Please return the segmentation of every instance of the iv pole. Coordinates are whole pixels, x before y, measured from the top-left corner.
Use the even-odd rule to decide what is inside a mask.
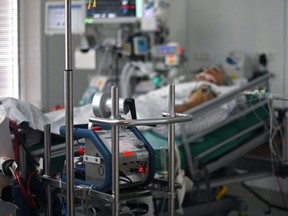
[[[71,39],[71,0],[65,0],[65,60],[64,83],[64,92],[65,108],[65,112],[66,140],[66,163],[67,185],[67,215],[71,216],[75,216],[74,199],[74,182],[73,167],[74,169],[73,163],[74,159],[73,142],[73,76],[72,63],[71,46],[72,48]]]

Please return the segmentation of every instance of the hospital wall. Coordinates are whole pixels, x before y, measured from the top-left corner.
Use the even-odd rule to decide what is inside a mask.
[[[281,94],[285,92],[285,75],[284,71],[286,66],[285,58],[286,46],[285,39],[287,18],[286,15],[287,11],[286,0],[201,0],[188,1],[190,11],[188,15],[189,19],[188,35],[189,41],[189,64],[191,69],[195,69],[206,65],[223,63],[228,53],[233,50],[239,50],[245,52],[250,58],[256,61],[258,53],[266,53],[269,57],[269,69],[275,76],[271,81],[271,88],[273,92]]]
[[[42,35],[41,27],[42,29],[41,16],[41,1],[35,0],[26,0],[24,1],[19,1],[20,7],[20,43],[21,41],[20,50],[20,95],[21,99],[28,101],[38,107],[42,109],[42,75],[44,72],[41,59],[41,55],[44,51],[41,45],[42,39]]]
[[[30,102],[44,111],[49,111],[51,107],[53,107],[64,104],[64,81],[65,59],[65,39],[64,34],[59,34],[49,35],[45,34],[45,3],[49,1],[30,0],[20,1],[22,10],[21,14],[24,34],[22,37],[22,45],[23,53],[21,57],[23,70],[21,72],[21,98]],[[74,105],[77,105],[84,91],[88,84],[88,77],[94,74],[96,71],[88,70],[74,70]],[[80,37],[79,35],[72,35],[72,52],[79,45]]]

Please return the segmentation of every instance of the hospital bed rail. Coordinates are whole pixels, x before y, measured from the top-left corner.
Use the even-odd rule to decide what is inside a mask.
[[[217,97],[199,105],[188,110],[184,113],[192,114],[191,115],[195,116],[200,113],[207,112],[210,110],[212,110],[216,108],[214,107],[218,107],[228,102],[233,99],[240,94],[242,94],[245,90],[253,88],[257,88],[264,87],[269,88],[269,79],[271,75],[267,73],[254,80],[253,80],[242,86],[224,95]],[[258,86],[261,84],[263,86]]]
[[[204,151],[197,155],[192,155],[190,148],[190,143],[228,124],[264,106],[268,106],[269,101],[267,99],[263,99],[258,103],[254,104],[251,106],[247,106],[242,110],[233,115],[228,116],[228,118],[218,124],[198,133],[189,136],[189,134],[184,124],[180,125],[182,133],[181,132],[181,137],[184,150],[184,155],[190,177],[195,180],[199,180],[204,176],[217,170],[231,162],[269,140],[268,120],[262,120],[256,124],[251,126],[227,139]],[[251,81],[245,85],[224,95],[218,97],[191,109],[185,112],[186,113],[195,116],[206,113],[217,108],[241,95],[245,90],[262,87],[269,88],[269,82],[270,74],[267,73]],[[223,155],[215,160],[204,165],[204,169],[200,167],[200,162],[204,157],[228,144],[229,146],[229,142],[235,140],[244,135],[252,131],[254,131],[261,128],[264,128],[262,133],[254,136],[249,140],[243,143],[235,149],[232,150],[228,153]],[[265,172],[265,175],[271,175],[271,172]],[[263,176],[262,172],[261,176]]]

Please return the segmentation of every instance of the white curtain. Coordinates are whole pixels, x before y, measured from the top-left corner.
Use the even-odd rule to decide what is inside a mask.
[[[1,4],[0,11],[0,97],[12,97],[19,98],[19,59],[18,46],[19,42],[18,37],[18,0],[0,0],[0,6]]]

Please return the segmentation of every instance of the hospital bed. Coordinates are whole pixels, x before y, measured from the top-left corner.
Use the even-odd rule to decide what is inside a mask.
[[[268,100],[264,98],[252,97],[246,96],[246,100],[240,100],[240,107],[237,103],[238,99],[243,97],[243,92],[248,89],[262,88],[269,88],[269,74],[265,74],[245,84],[238,85],[238,86],[213,99],[187,111],[187,113],[192,114],[194,118],[192,122],[176,125],[176,131],[178,131],[176,138],[176,143],[178,147],[180,158],[181,168],[185,170],[187,175],[196,182],[200,182],[208,175],[227,165],[234,166],[239,164],[236,160],[251,150],[268,141],[269,135],[268,124],[267,120],[269,115],[268,110]],[[167,148],[167,138],[161,134],[157,128],[151,127],[142,131],[145,137],[153,146],[156,153],[156,161],[161,161],[161,151]],[[92,108],[88,106],[75,110],[75,123],[83,124],[88,122],[89,117],[93,115]],[[229,177],[230,181],[243,181],[244,177],[248,179],[263,177],[271,174],[271,171],[267,172],[261,172],[262,168],[268,168],[262,165],[253,169],[259,170],[251,176],[248,171],[243,173],[233,180]],[[55,141],[55,146],[52,146],[52,156],[56,158],[61,155],[65,155],[65,144],[63,144],[63,138],[57,136],[53,137]],[[44,123],[49,123],[46,116],[41,115],[33,109],[31,109],[31,116],[37,116],[37,121],[31,117],[35,129],[39,129]],[[30,148],[34,155],[39,156],[44,155],[44,149],[39,145],[35,145]],[[221,108],[226,105],[229,106],[234,103],[233,109],[226,113],[222,113]],[[62,112],[63,116],[56,120],[56,128],[60,125],[64,124],[64,112]],[[163,168],[159,162],[155,168],[160,172]],[[215,186],[223,184],[220,181],[216,180]],[[149,112],[153,112],[158,109],[157,106]],[[213,121],[203,124],[202,120],[206,121]],[[139,107],[145,110],[147,106]],[[79,147],[76,142],[75,150]],[[57,114],[57,112],[53,112],[52,115]],[[27,122],[31,118],[27,117]],[[258,164],[256,160],[253,164]],[[136,109],[137,107],[137,98],[136,100]],[[162,113],[163,109],[158,112]],[[156,104],[156,100],[152,102]],[[144,103],[146,98],[144,96]]]
[[[179,150],[181,167],[186,173],[195,183],[205,187],[207,186],[207,179],[209,179],[209,186],[215,187],[230,183],[260,178],[271,175],[271,164],[269,160],[246,156],[245,154],[263,144],[268,143],[269,137],[268,121],[269,117],[268,105],[269,101],[264,98],[260,99],[252,95],[246,97],[244,106],[238,107],[223,120],[215,122],[202,130],[194,134],[189,125],[194,121],[180,125],[180,132],[175,140]],[[247,89],[264,88],[269,88],[269,75],[265,74],[234,90],[202,104],[187,111],[187,113],[191,114],[195,117],[200,116],[206,116],[206,119],[213,118],[213,112],[228,102],[237,98]],[[156,161],[161,161],[162,156],[162,166],[160,162],[155,166],[160,172],[163,171],[163,150],[167,145],[166,138],[152,129],[143,132],[145,137],[153,146],[156,153]],[[219,170],[225,171],[219,175]]]
[[[243,99],[240,108],[236,106],[232,113],[225,118],[209,126],[200,131],[195,132],[191,131],[191,127],[187,126],[188,122],[180,125],[179,133],[176,140],[180,156],[178,158],[181,162],[181,168],[186,171],[186,175],[194,181],[194,186],[192,190],[202,188],[207,189],[216,187],[230,183],[244,181],[263,177],[271,175],[271,164],[269,160],[262,160],[249,157],[241,157],[251,150],[263,144],[268,142],[269,136],[268,124],[267,120],[269,115],[267,106],[269,101],[264,98],[261,99],[247,96],[245,101],[245,106],[243,106]],[[242,96],[245,90],[262,87],[268,87],[269,74],[267,74],[238,87],[231,91],[196,107],[186,112],[195,116],[206,116],[210,113],[233,100]],[[151,129],[143,131],[143,134],[154,148],[156,156],[156,161],[161,161],[163,149],[167,148],[167,138]],[[56,137],[52,152],[53,163],[58,165],[54,171],[63,167],[63,155],[65,155],[65,146],[62,138]],[[35,145],[31,146],[30,150],[35,156],[40,156],[44,153],[41,142],[40,145]],[[155,165],[159,172],[163,171],[160,163]],[[76,142],[75,149],[79,146]]]

